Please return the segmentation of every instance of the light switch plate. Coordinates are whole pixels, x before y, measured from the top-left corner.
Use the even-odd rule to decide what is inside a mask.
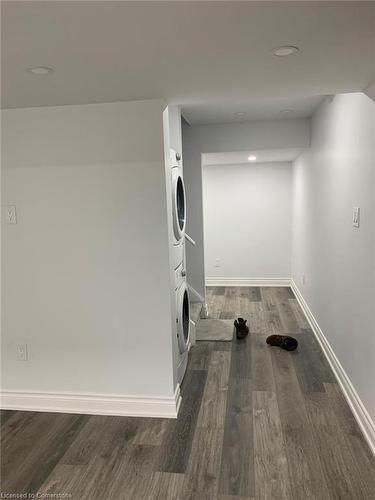
[[[360,225],[360,207],[353,207],[353,211],[352,220],[353,226],[358,228]]]
[[[25,343],[20,343],[16,345],[16,357],[17,361],[27,361],[28,357],[27,344]]]
[[[16,207],[15,205],[7,205],[6,208],[6,220],[7,224],[17,224],[17,220]]]

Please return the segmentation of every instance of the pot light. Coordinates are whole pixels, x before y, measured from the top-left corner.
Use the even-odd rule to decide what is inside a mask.
[[[234,115],[238,117],[243,117],[247,115],[247,113],[243,111],[238,111],[240,112],[235,112]]]
[[[49,67],[39,66],[35,66],[27,69],[28,72],[33,74],[34,75],[40,76],[49,75],[53,73],[54,72],[53,68]]]
[[[282,115],[284,117],[288,117],[294,114],[294,110],[292,109],[285,109],[280,111],[280,115]]]
[[[257,157],[254,155],[250,155],[248,158],[249,161],[252,162],[256,161]]]
[[[272,54],[278,57],[284,57],[289,56],[298,52],[299,52],[300,49],[298,47],[294,46],[281,46],[274,49],[273,48]]]

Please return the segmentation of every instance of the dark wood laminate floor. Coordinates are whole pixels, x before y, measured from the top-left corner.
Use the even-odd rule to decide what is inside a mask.
[[[241,315],[249,319],[251,333],[245,341],[221,342],[200,342],[191,350],[188,369],[182,388],[183,401],[178,420],[76,415],[7,411],[1,412],[2,468],[2,493],[30,493],[69,494],[74,499],[155,500],[310,500],[375,500],[375,462],[325,359],[290,288],[216,288],[206,290],[210,317],[230,319]],[[290,353],[265,345],[265,337],[273,333],[289,333],[298,337],[300,349]]]

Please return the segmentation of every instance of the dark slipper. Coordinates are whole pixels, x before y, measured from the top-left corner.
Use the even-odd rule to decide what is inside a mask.
[[[267,344],[271,345],[272,346],[277,346],[285,350],[289,351],[293,351],[297,348],[298,344],[298,341],[294,338],[289,336],[281,335],[270,335],[266,340]]]
[[[245,338],[248,334],[249,333],[249,329],[247,325],[246,324],[247,320],[245,320],[242,318],[237,318],[239,319],[234,321],[234,325],[236,330],[236,335],[237,339],[241,339]]]

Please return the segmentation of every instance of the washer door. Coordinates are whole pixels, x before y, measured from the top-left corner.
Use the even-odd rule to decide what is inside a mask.
[[[188,292],[186,282],[183,282],[181,286],[177,292],[177,333],[179,348],[181,354],[187,350],[189,344],[190,324],[190,308]]]
[[[172,168],[172,193],[173,215],[173,229],[176,240],[179,241],[183,238],[185,233],[186,217],[186,210],[185,189],[183,179],[179,172],[179,168]]]

